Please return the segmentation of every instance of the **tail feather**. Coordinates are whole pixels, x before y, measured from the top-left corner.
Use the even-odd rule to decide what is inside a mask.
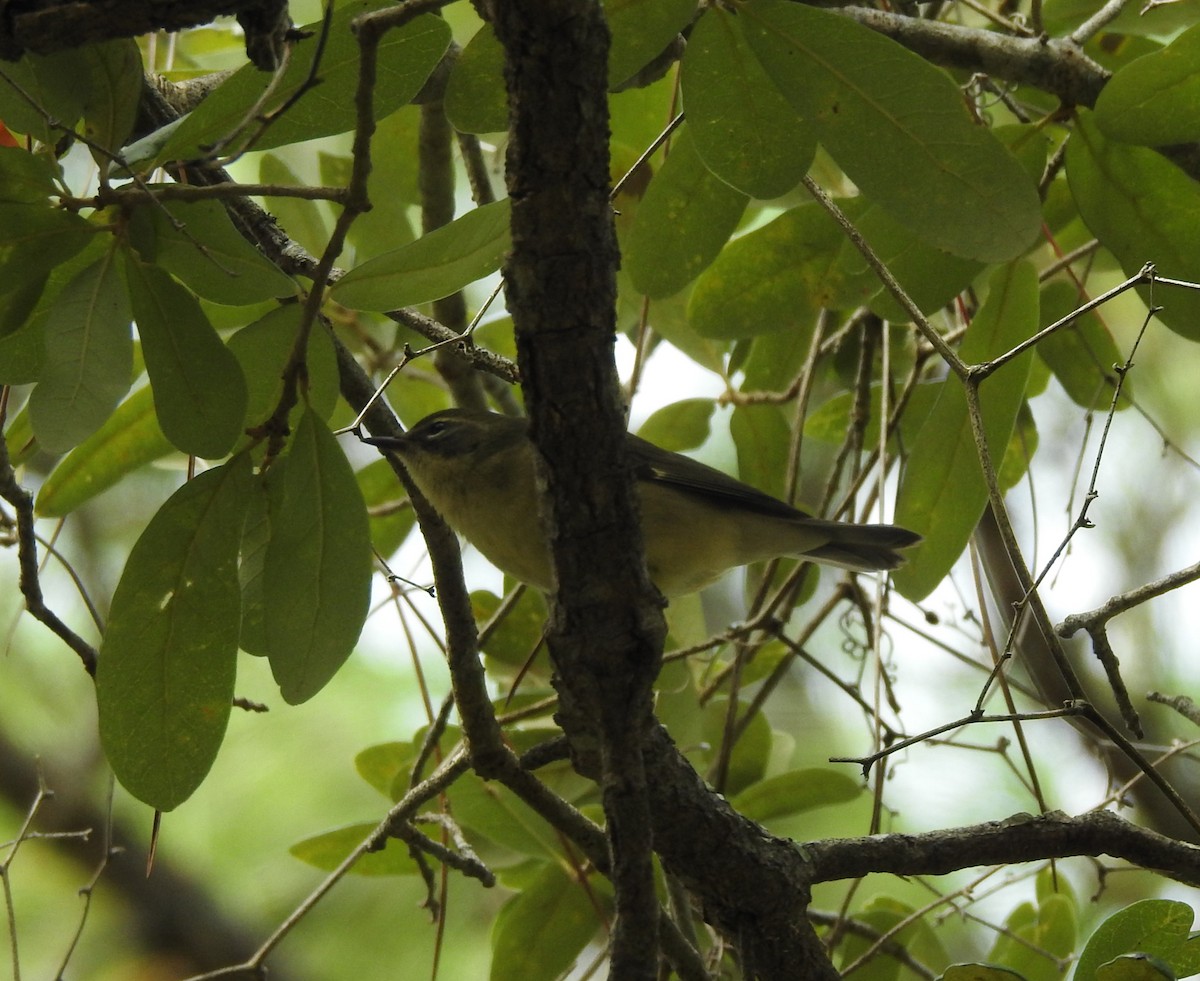
[[[922,539],[920,535],[901,527],[892,525],[869,525],[837,524],[835,534],[830,542],[817,548],[809,550],[808,555],[819,561],[858,571],[893,570],[904,564],[906,558],[896,549],[903,549],[918,544]]]

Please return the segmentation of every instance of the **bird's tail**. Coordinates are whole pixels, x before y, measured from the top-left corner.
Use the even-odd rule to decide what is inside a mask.
[[[826,544],[810,550],[806,554],[819,561],[858,571],[892,570],[902,565],[906,559],[898,550],[914,546],[923,539],[920,535],[899,526],[882,524],[866,525],[835,523],[830,522],[831,540]]]

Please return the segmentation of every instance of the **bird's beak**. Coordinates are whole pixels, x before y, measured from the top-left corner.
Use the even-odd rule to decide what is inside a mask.
[[[405,439],[402,437],[360,437],[362,442],[371,445],[379,447],[386,450],[401,450],[405,445]]]

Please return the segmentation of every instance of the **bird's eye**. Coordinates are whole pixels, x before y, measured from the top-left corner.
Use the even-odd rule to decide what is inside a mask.
[[[445,421],[436,421],[426,427],[425,438],[431,440],[438,439],[452,428],[449,422]]]

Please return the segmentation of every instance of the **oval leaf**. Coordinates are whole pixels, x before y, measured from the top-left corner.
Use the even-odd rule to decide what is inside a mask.
[[[851,286],[844,273],[831,268],[844,234],[823,208],[811,203],[787,211],[769,223],[729,243],[708,269],[702,273],[688,301],[688,318],[695,331],[704,337],[738,339],[782,331],[802,331],[810,336],[820,307],[834,307]],[[864,284],[859,292],[871,291],[874,284]]]
[[[507,98],[503,76],[504,50],[490,24],[485,23],[466,45],[454,64],[447,82],[444,104],[447,119],[456,130],[467,133],[488,133],[506,131],[508,126]]]
[[[736,796],[731,802],[736,810],[746,817],[759,822],[773,818],[794,815],[822,807],[851,801],[860,796],[863,790],[862,783],[841,772],[825,768],[807,768],[781,774],[753,784]]]
[[[716,6],[710,8],[693,28],[682,62],[682,83],[687,117],[699,154],[710,170],[737,189],[762,200],[777,197],[794,188],[811,164],[816,146],[814,134],[770,80],[746,43],[735,16]]]
[[[696,0],[604,0],[604,12],[611,34],[608,69],[610,89],[618,87],[660,54],[688,24],[695,12],[697,5]]]
[[[359,45],[352,28],[355,17],[391,5],[381,0],[359,0],[337,6],[318,69],[319,85],[308,84],[324,25],[318,22],[304,28],[306,40],[297,46],[287,67],[278,79],[247,64],[209,95],[179,126],[158,156],[158,163],[173,159],[190,159],[207,155],[216,141],[230,140],[221,152],[241,150],[253,136],[253,149],[262,150],[349,131],[355,124],[354,100],[359,78]],[[373,89],[375,118],[381,119],[415,97],[447,49],[452,31],[441,17],[426,13],[387,33],[378,45],[377,82]],[[258,120],[275,112],[307,86],[307,91],[263,129]],[[262,103],[269,85],[272,93]]]
[[[294,705],[317,694],[349,657],[366,618],[370,595],[370,541],[367,515],[362,495],[344,452],[317,413],[311,407],[302,414],[280,479],[271,494],[270,533],[264,561],[263,584],[265,637],[272,671],[286,701]]]
[[[282,375],[295,343],[301,315],[300,306],[286,303],[238,331],[229,340],[229,348],[238,360],[248,386],[245,427],[249,428],[263,423],[275,409],[283,392]],[[306,357],[308,403],[325,419],[332,414],[338,395],[336,355],[329,334],[318,323],[309,333]],[[303,409],[298,404],[289,416],[289,424],[294,428]]]
[[[237,558],[243,502],[250,486],[250,462],[242,455],[226,465],[204,473],[182,486],[158,511],[133,548],[115,593],[99,658],[96,683],[101,741],[118,780],[136,797],[158,810],[170,810],[190,796],[210,769],[224,735],[234,692],[239,606]]]
[[[1139,58],[1116,73],[1101,91],[1095,105],[1095,122],[1108,138],[1123,142],[1155,146],[1189,142],[1200,139],[1200,24],[1190,28],[1162,50]]]
[[[895,522],[922,534],[926,539],[907,564],[892,575],[901,594],[915,601],[925,597],[943,579],[966,545],[986,505],[987,491],[971,428],[964,391],[957,377],[942,382],[942,392],[917,436],[899,489]],[[1025,262],[999,267],[991,277],[988,296],[967,329],[959,355],[969,363],[982,363],[1003,353],[1035,333],[1038,320],[1038,287],[1036,270]],[[986,435],[994,466],[1000,467],[1021,406],[1033,356],[1028,351],[995,372],[980,387],[980,401]]]
[[[1036,347],[1037,354],[1046,363],[1072,400],[1088,410],[1110,405],[1116,381],[1113,367],[1123,361],[1110,331],[1095,311],[1090,311],[1044,339]],[[1060,280],[1047,284],[1041,292],[1041,319],[1043,326],[1048,326],[1069,315],[1082,301],[1078,289],[1065,281]],[[1122,384],[1123,397],[1117,405],[1118,409],[1128,408],[1133,397],[1134,381],[1127,373]]]
[[[1007,149],[986,129],[975,124],[965,110],[959,90],[947,74],[899,44],[847,18],[808,6],[775,0],[751,0],[738,15],[751,46],[778,87],[816,132],[817,138],[861,191],[927,242],[963,257],[988,262],[1008,260],[1028,249],[1040,230],[1041,208],[1034,182]]]
[[[1154,150],[1106,141],[1089,113],[1079,109],[1076,129],[1068,145],[1066,170],[1072,194],[1084,223],[1121,264],[1127,275],[1133,275],[1148,261],[1153,261],[1164,275],[1195,281],[1200,278],[1200,186]],[[1174,331],[1191,340],[1200,340],[1200,294],[1192,290],[1173,290],[1166,296],[1158,292],[1154,300],[1162,306],[1156,315]],[[1150,300],[1143,288],[1138,288],[1144,300]]]
[[[161,430],[180,451],[210,460],[221,457],[230,450],[242,430],[247,400],[246,383],[237,359],[222,342],[193,295],[162,270],[127,253],[125,267],[135,317]]]
[[[137,209],[131,224],[132,241],[144,260],[157,263],[202,297],[220,304],[244,305],[297,294],[296,283],[268,260],[238,233],[222,205],[215,201],[172,202]]]
[[[307,839],[292,846],[289,851],[295,858],[324,871],[332,871],[371,834],[376,830],[377,824],[365,823],[336,829]],[[351,869],[352,874],[374,877],[381,876],[416,875],[420,870],[409,852],[397,841],[390,841],[385,849],[366,852],[359,857]]]
[[[355,309],[385,311],[442,298],[497,270],[510,247],[510,204],[507,198],[475,209],[405,246],[372,259],[348,272],[331,290],[331,295],[344,305]]]
[[[172,452],[174,447],[162,432],[155,412],[153,395],[149,387],[142,387],[131,394],[96,432],[63,458],[49,475],[39,491],[35,503],[36,513],[48,517],[62,517],[118,482],[124,476]]]
[[[49,309],[44,326],[45,360],[39,380],[30,398],[31,419],[40,445],[52,452],[63,452],[77,445],[101,426],[130,387],[132,368],[131,310],[125,284],[116,266],[115,253],[111,250],[68,282]]]
[[[662,298],[676,293],[690,282],[714,260],[736,227],[746,206],[747,197],[718,178],[705,166],[685,125],[677,134],[668,157],[651,182],[638,210],[624,250],[625,266],[635,287],[650,298]]]
[[[493,981],[518,978],[524,981],[550,981],[563,976],[599,927],[592,889],[568,876],[558,864],[546,863],[531,883],[508,901],[497,916],[492,933],[493,958],[490,976]]]
[[[1200,971],[1200,939],[1190,935],[1194,914],[1190,906],[1182,902],[1160,899],[1152,899],[1137,902],[1112,915],[1099,926],[1085,945],[1075,970],[1074,981],[1096,981],[1101,966],[1124,954],[1136,952],[1153,955],[1167,964],[1180,977],[1187,977]]]

